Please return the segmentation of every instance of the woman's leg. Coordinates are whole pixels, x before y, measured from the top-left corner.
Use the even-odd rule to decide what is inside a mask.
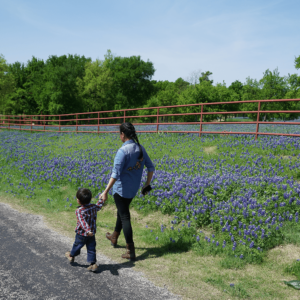
[[[114,196],[115,203],[117,207],[118,211],[118,218],[120,218],[122,227],[124,233],[125,239],[127,244],[132,243],[133,243],[133,236],[131,224],[130,219],[130,215],[129,206],[132,200],[133,199],[124,198],[119,195],[120,194],[115,193]]]
[[[117,219],[115,228],[115,232],[116,232],[120,233],[122,229],[122,223],[121,218],[118,210],[117,213]]]

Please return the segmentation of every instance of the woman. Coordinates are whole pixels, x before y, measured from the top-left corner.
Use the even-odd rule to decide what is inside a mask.
[[[111,241],[111,245],[115,247],[122,228],[123,230],[126,242],[126,253],[122,255],[122,258],[133,260],[136,258],[131,224],[130,219],[129,205],[139,189],[144,165],[146,165],[148,171],[147,180],[142,190],[148,186],[149,186],[155,169],[145,149],[140,144],[134,127],[129,121],[120,125],[120,138],[123,143],[122,147],[118,151],[115,157],[113,170],[108,184],[105,190],[99,197],[106,201],[109,190],[113,187],[113,195],[117,209],[117,219],[115,229],[111,235],[108,231],[105,237]]]

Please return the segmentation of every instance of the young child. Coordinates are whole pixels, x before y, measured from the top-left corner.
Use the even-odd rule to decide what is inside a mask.
[[[75,213],[77,218],[77,225],[75,230],[76,234],[74,243],[71,251],[66,252],[65,255],[70,263],[74,262],[74,257],[79,255],[82,247],[86,244],[87,252],[87,261],[91,265],[86,269],[89,271],[96,272],[98,267],[96,263],[96,240],[95,242],[96,224],[97,212],[101,209],[104,203],[102,199],[98,200],[97,204],[91,204],[92,195],[90,189],[81,188],[76,192],[77,201],[79,205]]]

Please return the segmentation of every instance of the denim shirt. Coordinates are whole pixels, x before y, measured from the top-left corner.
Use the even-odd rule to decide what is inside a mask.
[[[117,179],[113,187],[113,194],[118,193],[121,197],[128,198],[133,198],[136,194],[140,186],[143,170],[144,166],[146,165],[148,172],[154,171],[155,169],[152,162],[143,146],[142,145],[143,157],[140,161],[138,158],[140,154],[139,146],[132,140],[127,140],[118,151],[116,155],[114,160],[114,164],[112,172],[111,177]]]

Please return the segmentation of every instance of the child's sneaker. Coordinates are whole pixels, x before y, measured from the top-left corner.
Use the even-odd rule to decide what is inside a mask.
[[[71,257],[70,255],[70,251],[69,251],[65,253],[65,256],[69,261],[71,263],[75,262],[74,261],[74,257]]]
[[[96,272],[98,268],[97,264],[94,264],[90,265],[87,269],[87,270],[92,272]]]

